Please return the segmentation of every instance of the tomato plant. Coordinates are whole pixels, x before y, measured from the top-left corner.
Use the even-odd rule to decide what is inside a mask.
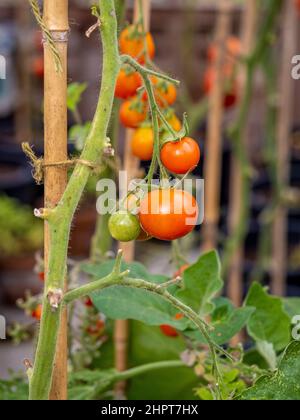
[[[164,190],[160,189],[151,192],[141,201],[139,217],[142,227],[150,235],[158,239],[170,241],[180,238],[188,234],[194,229],[198,215],[198,206],[194,197],[187,192],[182,190],[168,189]]]

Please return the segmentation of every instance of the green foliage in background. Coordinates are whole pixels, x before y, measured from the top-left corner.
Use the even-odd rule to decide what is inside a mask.
[[[30,208],[21,204],[16,200],[3,195],[0,198],[0,253],[1,257],[14,256],[27,254],[40,248],[43,243],[43,223],[39,220],[35,218]]]

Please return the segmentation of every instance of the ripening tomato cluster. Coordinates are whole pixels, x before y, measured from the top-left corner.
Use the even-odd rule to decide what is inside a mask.
[[[185,191],[165,187],[148,192],[141,197],[136,197],[134,193],[130,194],[118,210],[109,219],[109,229],[113,238],[121,242],[127,242],[135,240],[144,241],[153,237],[162,240],[171,241],[183,237],[194,229],[199,213],[197,202],[191,194]],[[196,168],[200,160],[200,148],[195,140],[182,134],[182,125],[173,108],[177,98],[177,90],[174,84],[151,74],[150,78],[156,103],[164,117],[159,119],[160,127],[160,160],[165,169],[175,175],[185,175]],[[119,73],[116,85],[115,96],[123,100],[120,109],[120,121],[127,128],[134,129],[131,141],[131,150],[134,156],[143,161],[149,161],[153,158],[154,148],[154,132],[149,117],[149,105],[148,94],[143,85],[143,80],[138,73],[125,66]],[[131,25],[121,32],[119,43],[120,53],[129,55],[145,66],[149,65],[155,54],[155,46],[152,35],[148,33],[144,34],[139,25]],[[174,141],[169,140],[173,133]]]
[[[238,99],[238,84],[235,72],[236,68],[236,60],[241,53],[241,43],[239,39],[231,35],[227,40],[225,44],[225,58],[222,69],[222,77],[225,81],[224,98],[224,107],[229,108],[235,105]],[[216,74],[215,65],[218,55],[218,47],[214,44],[208,48],[207,56],[208,64],[204,75],[203,84],[203,91],[207,96],[211,93],[216,80]]]
[[[109,224],[109,229],[113,238],[121,242],[127,242],[135,240],[144,241],[153,237],[160,240],[169,241],[175,240],[185,236],[193,230],[196,224],[199,212],[198,206],[194,197],[187,191],[169,188],[164,189],[157,189],[148,193],[141,199],[136,199],[134,195],[129,196],[129,204],[127,202],[123,209],[116,212],[110,217]]]

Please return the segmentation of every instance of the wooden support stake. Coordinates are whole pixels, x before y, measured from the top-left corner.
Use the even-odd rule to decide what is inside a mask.
[[[219,14],[217,20],[215,39],[215,43],[220,46],[218,49],[218,55],[215,66],[215,70],[216,78],[210,98],[209,103],[208,129],[205,154],[204,174],[205,184],[205,220],[203,228],[203,248],[205,252],[217,247],[218,225],[220,214],[220,186],[222,159],[222,126],[224,110],[223,105],[224,89],[222,73],[224,61],[226,53],[225,48],[225,43],[230,31],[231,17],[230,13],[232,6],[230,0],[221,0],[219,7]]]
[[[115,324],[114,340],[115,346],[115,366],[118,371],[123,371],[127,369],[127,360],[129,328],[129,324],[127,320],[117,320]],[[124,169],[127,173],[128,178],[128,182],[135,178],[138,172],[139,166],[139,160],[132,155],[131,148],[131,141],[133,130],[126,130],[124,163]],[[135,242],[130,242],[128,243],[121,243],[120,247],[123,251],[124,261],[129,262],[134,261],[135,249]],[[143,14],[145,29],[148,31],[150,27],[150,20],[151,0],[142,0]],[[140,15],[139,0],[135,0],[133,15],[133,21],[136,23]],[[124,391],[124,384],[120,383],[117,387],[117,391],[121,393]]]
[[[44,88],[44,125],[45,159],[46,163],[64,161],[67,159],[67,47],[67,40],[61,41],[55,43],[61,58],[61,62],[63,71],[56,71],[53,54],[47,42],[44,45],[44,59],[45,65]],[[67,313],[65,310],[62,315],[61,326],[57,346],[54,374],[50,399],[55,400],[67,400]],[[68,19],[68,0],[44,0],[44,21],[48,29],[54,34],[62,33],[69,30]],[[50,208],[55,207],[58,203],[65,189],[67,182],[67,172],[65,168],[47,168],[45,172],[45,207]],[[48,270],[47,266],[49,253],[49,232],[46,222],[45,227],[45,261],[46,273]]]
[[[239,221],[242,203],[242,179],[240,163],[235,156],[232,156],[231,165],[230,188],[230,202],[228,215],[229,229],[230,233],[234,232]],[[228,287],[227,292],[229,297],[238,308],[242,305],[243,297],[243,281],[242,277],[243,271],[243,262],[244,252],[242,248],[239,248],[233,255],[229,270]],[[244,55],[247,56],[251,51],[254,45],[256,31],[257,13],[258,11],[256,2],[252,0],[247,0],[245,7],[242,25],[242,50]],[[240,73],[240,81],[241,91],[243,91],[246,85],[246,72],[245,70]],[[243,335],[237,335],[232,341],[232,345],[234,345],[241,341]],[[244,143],[246,148],[248,143],[247,138],[247,128],[244,133]]]
[[[283,48],[281,58],[279,97],[279,108],[277,134],[278,182],[284,187],[289,186],[290,164],[290,153],[291,131],[293,120],[294,90],[294,81],[291,76],[291,59],[297,50],[297,40],[298,18],[293,1],[284,2],[283,35]],[[271,288],[273,293],[282,297],[286,292],[286,275],[288,267],[287,261],[288,257],[288,218],[288,211],[285,207],[280,205],[277,210],[274,223],[273,240],[273,271]]]

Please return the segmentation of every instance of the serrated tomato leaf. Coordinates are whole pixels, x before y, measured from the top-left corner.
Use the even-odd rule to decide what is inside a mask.
[[[254,307],[255,311],[252,315],[248,323],[247,327],[249,335],[256,341],[264,341],[273,344],[275,350],[278,351],[283,350],[288,344],[290,342],[291,336],[290,332],[291,326],[290,318],[284,310],[282,300],[277,297],[269,295],[265,289],[258,283],[253,283],[249,291],[245,302],[246,306]]]
[[[216,251],[212,251],[201,256],[196,263],[184,271],[183,277],[184,287],[176,293],[176,297],[195,310],[201,316],[209,314],[213,311],[214,307],[213,299],[222,288],[224,286],[220,276],[221,269],[220,268],[220,261]]]

